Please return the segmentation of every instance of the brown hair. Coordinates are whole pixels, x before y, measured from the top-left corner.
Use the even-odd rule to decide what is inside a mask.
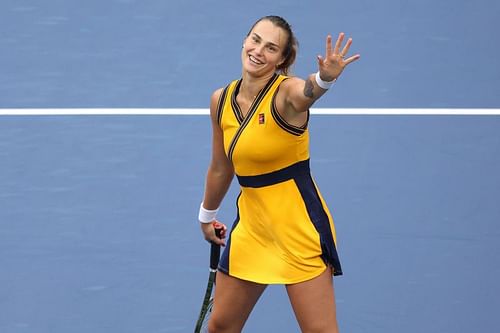
[[[291,67],[295,61],[297,54],[298,46],[298,42],[294,35],[291,27],[289,23],[283,18],[279,16],[272,15],[268,15],[261,18],[254,23],[251,28],[247,35],[248,37],[251,32],[258,23],[264,20],[267,20],[271,22],[276,26],[283,29],[287,32],[288,37],[283,53],[284,60],[281,64],[277,66],[277,71],[285,75],[289,75]]]

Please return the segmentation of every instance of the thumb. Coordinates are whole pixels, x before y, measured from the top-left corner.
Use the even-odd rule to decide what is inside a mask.
[[[319,68],[323,67],[324,63],[325,60],[324,60],[323,56],[319,55],[317,55],[318,66]]]

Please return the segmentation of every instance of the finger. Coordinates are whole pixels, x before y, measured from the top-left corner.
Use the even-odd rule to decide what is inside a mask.
[[[225,227],[224,224],[218,221],[214,221],[213,223],[212,221],[213,228],[216,229],[223,229]]]
[[[327,57],[332,54],[332,36],[329,34],[328,33],[326,40],[326,57]]]
[[[347,65],[359,59],[361,55],[357,54],[355,55],[354,55],[344,60],[345,64]]]
[[[223,231],[227,230],[227,226],[223,223],[218,221],[214,221],[216,222],[213,222],[213,225],[215,229],[222,229]]]
[[[318,55],[317,58],[318,64],[318,68],[322,68],[322,67],[324,64],[324,58],[320,55]]]
[[[219,245],[225,246],[225,240],[215,235],[215,233],[213,234],[209,234],[205,236],[205,239],[207,242]]]
[[[227,228],[224,224],[218,221],[216,221],[212,223],[214,229],[214,233],[217,237],[222,238],[222,234],[224,233]]]
[[[346,44],[342,50],[341,53],[340,53],[342,57],[345,57],[347,54],[352,43],[352,38],[349,38],[346,43]]]
[[[223,239],[216,237],[209,242],[211,242],[218,245],[225,246],[226,244],[226,243]]]
[[[227,226],[224,224],[218,221],[217,221],[213,223],[214,231],[214,235],[217,237],[211,241],[215,242],[214,243],[225,246],[225,242],[224,240],[226,237],[227,230]]]
[[[224,227],[221,231],[220,233],[220,237],[221,239],[225,239],[226,237],[227,232],[227,228]]]
[[[339,35],[334,47],[333,54],[339,54],[340,47],[344,38],[344,34],[342,31]]]

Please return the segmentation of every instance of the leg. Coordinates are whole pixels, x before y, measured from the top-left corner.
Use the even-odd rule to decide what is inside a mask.
[[[251,311],[259,298],[267,286],[235,278],[221,272],[217,272],[213,311],[209,321],[209,333],[240,333]]]
[[[336,316],[336,307],[335,303],[333,281],[331,269],[327,268],[322,274],[308,281],[303,282],[286,286],[287,292],[293,309],[302,332],[305,333],[339,333]]]

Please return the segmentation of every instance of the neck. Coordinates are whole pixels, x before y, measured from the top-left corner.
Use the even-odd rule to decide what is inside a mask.
[[[240,89],[239,94],[243,94],[243,96],[251,98],[255,98],[257,94],[261,91],[274,74],[275,73],[270,73],[270,75],[256,77],[251,75],[245,72],[242,77],[242,81]]]

